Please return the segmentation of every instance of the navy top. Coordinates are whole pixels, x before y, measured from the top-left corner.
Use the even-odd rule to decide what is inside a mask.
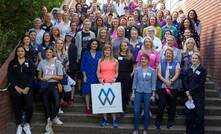
[[[30,87],[31,88],[33,80],[34,80],[35,71],[34,67],[33,62],[29,60],[25,60],[22,64],[19,63],[17,59],[11,61],[8,67],[8,78],[9,82],[13,88],[16,86],[21,87],[19,88],[23,88]]]

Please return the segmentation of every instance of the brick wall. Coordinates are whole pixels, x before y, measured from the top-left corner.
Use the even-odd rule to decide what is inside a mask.
[[[12,114],[11,103],[9,93],[8,91],[4,92],[1,92],[0,95],[0,134],[5,134],[5,129],[8,122],[9,121],[11,120]]]
[[[173,7],[173,9],[183,9],[186,15],[190,9],[195,9],[198,15],[202,25],[201,42],[201,56],[203,65],[207,68],[208,74],[208,76],[212,78],[212,80],[215,80],[219,85],[220,88],[221,86],[221,17],[220,13],[221,5],[221,1],[219,0],[182,0],[179,4],[175,5],[178,7]]]

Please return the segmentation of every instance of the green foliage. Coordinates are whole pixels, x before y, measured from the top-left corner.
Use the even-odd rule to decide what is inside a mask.
[[[35,18],[40,16],[40,10],[43,5],[45,5],[48,9],[49,12],[54,7],[60,7],[62,0],[0,0],[0,51],[0,66],[5,60],[9,54],[18,43],[20,38],[22,37],[25,32],[26,31],[32,27],[32,23],[34,19]]]

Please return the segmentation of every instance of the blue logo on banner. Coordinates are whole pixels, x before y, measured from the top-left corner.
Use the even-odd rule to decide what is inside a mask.
[[[106,93],[105,90],[102,88],[100,91],[99,96],[98,97],[102,105],[105,105],[107,101],[109,104],[110,105],[112,105],[115,98],[115,96],[111,88],[110,87]]]

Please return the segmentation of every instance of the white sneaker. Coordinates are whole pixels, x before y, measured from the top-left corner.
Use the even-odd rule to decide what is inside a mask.
[[[29,123],[26,123],[23,128],[23,130],[24,130],[26,134],[31,134],[31,131]]]
[[[58,125],[62,125],[63,123],[57,116],[53,119],[53,123],[54,123]]]
[[[53,131],[53,129],[49,130],[51,131],[47,131],[43,134],[54,134]]]
[[[18,125],[17,128],[16,134],[22,134],[22,129],[23,129],[21,125]]]
[[[57,113],[61,114],[64,114],[64,111],[60,108],[59,107],[59,112]]]
[[[45,128],[46,132],[49,132],[53,131],[52,126],[52,120],[51,122],[50,118],[48,118],[47,121],[46,127]],[[49,133],[49,134],[50,134],[51,133]]]

